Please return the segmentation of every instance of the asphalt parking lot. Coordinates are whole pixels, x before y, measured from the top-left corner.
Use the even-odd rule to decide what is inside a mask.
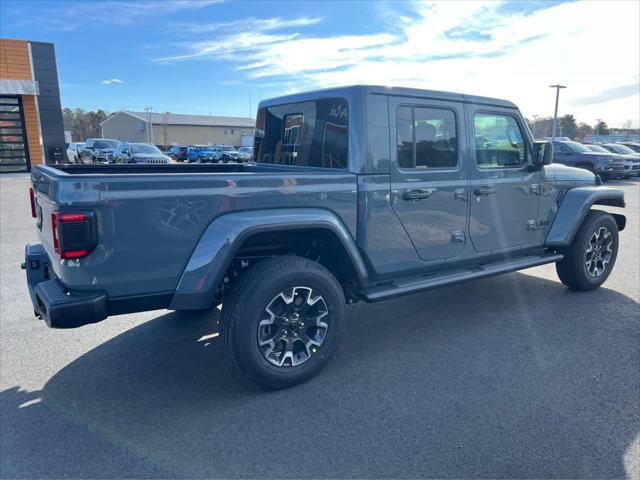
[[[628,227],[621,235],[621,249],[615,270],[603,288],[589,293],[571,293],[559,283],[552,265],[373,305],[360,303],[348,308],[349,327],[336,357],[314,380],[287,391],[265,392],[252,385],[232,367],[216,334],[216,315],[189,315],[160,311],[111,318],[99,324],[68,331],[52,330],[33,317],[21,265],[24,243],[36,240],[35,226],[29,212],[26,175],[0,177],[1,208],[0,389],[0,475],[4,478],[328,477],[567,478],[640,477],[640,196],[638,179],[610,183],[626,190]]]

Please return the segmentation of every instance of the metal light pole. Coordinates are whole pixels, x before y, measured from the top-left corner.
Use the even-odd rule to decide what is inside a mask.
[[[153,136],[151,118],[151,112],[152,108],[153,107],[149,106],[144,108],[144,109],[147,114],[147,143],[153,143]]]
[[[559,93],[560,89],[564,88],[568,88],[566,86],[558,84],[554,85],[550,85],[549,87],[552,88],[556,88],[556,93],[555,108],[552,129],[552,140],[555,140],[556,135],[557,131],[557,115],[558,111]]]

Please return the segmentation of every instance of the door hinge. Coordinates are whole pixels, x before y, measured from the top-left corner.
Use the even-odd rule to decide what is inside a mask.
[[[538,229],[538,222],[535,220],[529,220],[528,222],[527,220],[527,225],[526,229],[529,231],[539,230]]]
[[[452,232],[451,238],[451,242],[458,243],[464,243],[466,240],[465,231],[462,229]]]

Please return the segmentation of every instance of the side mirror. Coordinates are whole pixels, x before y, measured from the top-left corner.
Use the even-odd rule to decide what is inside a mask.
[[[537,141],[534,144],[532,165],[541,168],[542,166],[551,164],[553,162],[554,154],[554,147],[552,142]]]

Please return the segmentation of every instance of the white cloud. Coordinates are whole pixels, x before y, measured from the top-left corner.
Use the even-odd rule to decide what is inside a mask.
[[[314,25],[321,22],[323,18],[317,17],[306,17],[305,16],[292,19],[287,19],[279,17],[267,18],[262,18],[250,17],[238,20],[227,22],[218,22],[202,24],[181,24],[176,26],[180,30],[187,30],[195,33],[218,32],[227,32],[235,30],[250,31],[259,31],[261,32]]]
[[[359,83],[411,86],[506,98],[518,103],[525,115],[552,115],[555,92],[547,86],[559,82],[569,86],[561,93],[560,114],[573,113],[582,121],[593,123],[596,118],[606,118],[611,126],[620,125],[630,118],[635,125],[640,124],[640,99],[638,77],[640,69],[640,36],[638,26],[640,2],[615,1],[601,2],[573,2],[526,11],[525,4],[457,2],[415,3],[413,13],[399,12],[394,17],[398,22],[378,33],[362,35],[316,36],[308,32],[283,33],[286,23],[283,19],[249,19],[247,25],[218,24],[214,38],[185,44],[186,52],[156,60],[161,62],[212,58],[230,61],[246,80],[268,78],[281,81],[283,90],[296,90]],[[289,20],[289,26],[306,27],[313,25],[306,17]]]
[[[104,80],[100,83],[107,85],[119,84],[123,84],[125,83],[124,81],[117,78],[113,78],[111,79]]]

